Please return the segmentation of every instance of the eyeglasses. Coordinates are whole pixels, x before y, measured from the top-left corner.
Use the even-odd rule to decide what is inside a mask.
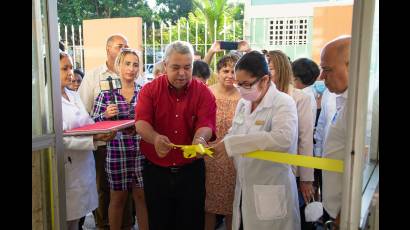
[[[128,45],[124,44],[119,44],[115,45],[110,46],[112,47],[119,48],[119,49],[128,48]]]
[[[81,80],[71,80],[71,83],[75,83],[79,84],[83,81]]]
[[[241,87],[245,89],[249,89],[252,88],[253,85],[260,81],[263,77],[261,77],[257,79],[254,82],[250,83],[245,82],[243,83],[239,83],[239,82],[235,80],[234,84],[233,85],[237,88]]]

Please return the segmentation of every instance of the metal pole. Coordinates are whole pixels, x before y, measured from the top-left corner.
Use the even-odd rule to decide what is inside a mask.
[[[156,55],[155,48],[155,25],[153,21],[152,24],[152,40],[153,44],[152,42],[153,50],[153,64],[156,63],[156,59],[155,61],[156,58],[155,53]]]
[[[76,67],[76,59],[75,44],[74,27],[72,24],[71,27],[72,37],[71,35],[72,40],[73,54],[73,64],[75,70]]]
[[[216,37],[217,27],[217,22],[215,19],[214,24],[214,42],[216,41],[217,35]],[[216,58],[217,54],[215,54],[215,60],[213,62],[213,69],[215,73],[216,67]]]
[[[236,22],[234,19],[233,24],[233,41],[235,41],[236,37],[235,36],[236,26]]]
[[[84,51],[82,41],[82,34],[81,25],[79,25],[79,33],[80,49],[80,61],[82,70],[85,71],[84,67],[83,52]]]
[[[177,23],[178,27],[178,32],[177,30],[178,36],[178,41],[182,40],[180,38],[180,23],[179,19]]]
[[[169,45],[172,41],[172,24],[170,24],[169,27]]]
[[[60,42],[61,40],[60,27],[60,23],[58,23],[58,38]]]
[[[224,14],[224,19],[223,34],[223,38],[225,42],[226,40],[226,29],[227,31],[226,24],[226,17]],[[224,49],[224,54],[225,56],[226,52]]]
[[[187,20],[186,25],[186,40],[189,44],[189,23]]]
[[[146,26],[146,22],[144,22],[144,62],[147,63],[147,50],[148,52],[147,45],[147,33]],[[144,67],[144,72],[145,74],[146,70]],[[145,66],[147,66],[146,64]]]
[[[223,28],[224,32],[224,40],[226,40],[226,30],[227,32],[226,23],[226,18],[224,14],[224,30]]]
[[[195,49],[198,50],[198,22],[196,19],[196,25],[195,40]]]
[[[207,21],[205,21],[205,40],[204,44],[205,48],[205,55],[207,52],[207,31],[208,33],[207,28]]]
[[[160,49],[162,53],[163,51],[163,24],[161,20],[160,25]]]
[[[242,40],[244,40],[244,39],[245,34],[244,36],[245,29],[245,25],[246,27],[245,23],[245,19],[243,19],[242,22]]]
[[[65,48],[69,49],[68,48],[68,38],[67,29],[67,25],[64,26],[65,30]]]

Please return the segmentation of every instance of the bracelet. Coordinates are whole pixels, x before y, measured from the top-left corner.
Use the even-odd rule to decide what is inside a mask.
[[[207,143],[207,142],[204,137],[200,136],[195,138],[197,139],[198,138],[199,139],[206,143]]]

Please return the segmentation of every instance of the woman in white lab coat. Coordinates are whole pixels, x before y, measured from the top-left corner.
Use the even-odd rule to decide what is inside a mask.
[[[300,230],[300,223],[297,188],[294,175],[289,165],[276,163],[241,156],[241,154],[258,150],[277,151],[295,154],[297,150],[297,138],[298,120],[295,102],[290,96],[277,90],[275,84],[271,82],[268,67],[264,56],[255,50],[244,55],[237,63],[235,67],[235,86],[239,88],[242,99],[238,103],[232,125],[230,130],[223,140],[214,146],[216,157],[225,152],[234,158],[237,174],[233,212],[233,229],[254,230],[274,229],[281,230]]]
[[[113,138],[115,133],[101,134],[86,136],[72,136],[63,138],[64,148],[65,170],[66,201],[67,219],[67,230],[77,230],[79,219],[87,214],[97,208],[98,204],[95,169],[95,164],[92,150],[95,150],[94,141],[99,140],[105,141]],[[71,129],[83,126],[94,122],[86,111],[82,102],[77,92],[69,90],[66,87],[71,84],[71,80],[73,76],[73,68],[71,56],[64,52],[60,52],[60,75],[62,99],[63,130]]]

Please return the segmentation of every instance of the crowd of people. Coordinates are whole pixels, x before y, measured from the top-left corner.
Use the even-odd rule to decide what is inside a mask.
[[[261,150],[337,159],[344,159],[346,131],[346,108],[350,46],[350,36],[342,36],[328,42],[321,51],[320,66],[309,58],[300,58],[293,61],[282,50],[252,50],[247,41],[239,41],[236,48],[216,60],[216,72],[209,67],[215,55],[223,50],[220,41],[215,41],[204,57],[187,42],[175,41],[166,47],[164,59],[154,65],[154,79],[149,82],[142,81],[140,76],[141,56],[137,50],[129,48],[127,38],[120,34],[114,34],[106,39],[106,62],[94,69],[85,73],[78,69],[73,70],[72,57],[60,49],[60,74],[64,130],[106,120],[135,120],[135,126],[102,134],[64,137],[67,213],[67,229],[72,230],[81,229],[86,215],[92,211],[97,229],[128,230],[137,223],[138,229],[165,230],[214,230],[224,222],[226,230],[278,229],[283,230],[316,229],[317,224],[323,224],[329,221],[338,226],[341,208],[342,174],[323,170],[303,167],[244,157],[244,153]],[[213,157],[199,154],[192,158],[185,158],[180,148],[174,145],[198,145],[211,148]],[[101,88],[99,84],[109,78],[118,80],[121,87],[107,90]],[[316,206],[317,211],[308,206],[315,201],[322,202],[323,206]],[[324,213],[312,219],[312,213]]]

